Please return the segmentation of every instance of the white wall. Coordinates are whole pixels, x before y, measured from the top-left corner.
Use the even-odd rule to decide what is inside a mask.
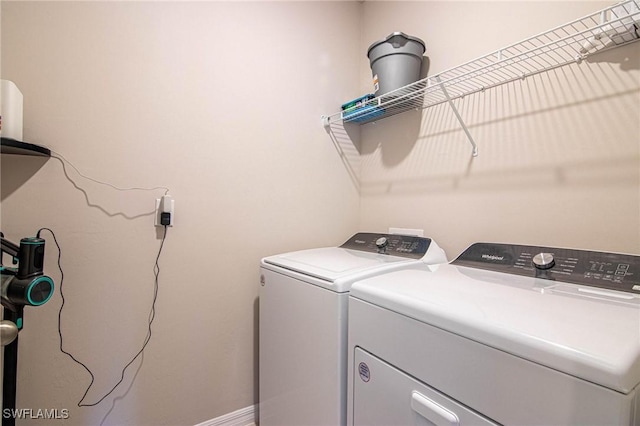
[[[43,307],[26,309],[24,331],[20,333],[18,404],[20,408],[68,408],[71,417],[59,425],[113,424],[160,425],[194,424],[253,404],[257,398],[257,304],[259,259],[263,256],[296,249],[339,244],[357,230],[358,193],[321,124],[320,117],[357,93],[361,5],[351,2],[4,2],[2,6],[2,78],[13,80],[25,95],[25,140],[51,147],[93,178],[122,187],[168,187],[176,201],[175,226],[169,230],[160,262],[159,290],[153,334],[142,362],[132,364],[121,387],[96,408],[76,408],[91,376],[58,350],[57,315],[61,302],[59,293]],[[66,302],[62,318],[64,346],[95,373],[95,382],[84,403],[93,403],[119,379],[121,369],[139,349],[145,337],[153,292],[153,266],[161,242],[150,212],[163,190],[121,192],[84,179],[61,161],[2,156],[2,230],[14,242],[44,226],[54,229],[61,245]],[[47,234],[46,272],[60,285],[53,239]]]
[[[2,9],[2,77],[16,82],[25,96],[25,140],[53,147],[90,176],[120,186],[168,186],[177,203],[176,226],[170,229],[161,260],[160,290],[152,337],[141,368],[136,362],[113,397],[93,409],[74,407],[91,378],[58,350],[57,314],[61,301],[59,293],[46,306],[28,309],[20,343],[19,407],[71,409],[71,418],[58,424],[194,424],[252,404],[256,400],[257,266],[261,256],[308,247],[338,244],[356,230],[386,231],[389,226],[422,228],[454,257],[473,241],[502,241],[640,253],[640,106],[639,43],[596,57],[591,61],[465,98],[456,103],[479,144],[479,157],[470,160],[470,146],[446,105],[362,126],[358,149],[346,153],[360,177],[360,194],[318,119],[337,110],[340,103],[371,90],[366,48],[397,29],[425,40],[433,74],[601,8],[609,2],[256,2],[3,2]],[[144,339],[153,288],[153,265],[160,242],[150,214],[159,191],[120,192],[82,179],[67,166],[67,178],[59,161],[2,156],[2,230],[14,241],[47,225],[55,230],[62,246],[66,302],[63,318],[64,345],[96,373],[96,383],[85,402],[91,402],[108,390]],[[59,283],[52,238],[47,239],[47,272]]]
[[[486,241],[569,247],[640,254],[640,80],[640,42],[606,53],[594,55],[580,65],[573,65],[457,100],[456,104],[478,145],[479,156],[471,159],[471,147],[448,105],[440,105],[420,113],[410,113],[361,127],[361,228],[382,231],[391,226],[421,228],[440,243],[452,259],[473,242]],[[361,50],[394,31],[402,31],[425,40],[430,63],[430,76],[594,12],[612,3],[608,2],[464,2],[426,1],[422,2],[368,2],[364,4],[363,43]],[[362,92],[371,91],[371,75],[365,58],[361,64]]]

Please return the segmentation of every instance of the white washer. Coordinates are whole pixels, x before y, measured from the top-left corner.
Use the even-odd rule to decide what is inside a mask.
[[[357,282],[352,287],[349,306],[349,343],[348,424],[373,426],[378,425],[435,424],[578,425],[640,425],[640,256],[529,246],[480,243],[473,245],[450,264],[429,268],[414,266]]]
[[[341,246],[299,251],[265,258],[261,261],[261,280],[259,304],[259,403],[260,426],[279,425],[342,425],[346,423],[347,373],[347,323],[348,293],[354,281],[413,263],[419,264],[446,263],[446,254],[436,243],[428,238],[410,236],[358,233]]]

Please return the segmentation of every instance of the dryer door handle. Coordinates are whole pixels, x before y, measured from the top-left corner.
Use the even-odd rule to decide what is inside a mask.
[[[437,426],[459,426],[460,423],[457,415],[439,404],[416,391],[413,390],[411,400],[411,408],[417,413]]]

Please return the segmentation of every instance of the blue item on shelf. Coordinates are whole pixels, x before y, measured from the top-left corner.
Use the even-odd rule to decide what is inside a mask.
[[[370,105],[362,107],[353,109],[347,111],[343,111],[342,115],[342,119],[346,122],[355,122],[359,123],[362,122],[369,121],[378,117],[384,115],[384,109],[379,107],[375,105]]]
[[[342,111],[349,111],[353,109],[358,108],[365,106],[368,102],[374,99],[376,97],[372,94],[367,94],[351,101],[349,101],[345,103],[341,106]]]

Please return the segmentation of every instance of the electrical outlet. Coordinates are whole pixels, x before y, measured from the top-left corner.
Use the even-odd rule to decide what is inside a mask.
[[[156,199],[155,208],[155,226],[173,226],[174,221],[175,217],[175,201],[170,195],[166,195],[159,199]],[[165,224],[161,222],[163,213],[169,213],[169,222]]]

